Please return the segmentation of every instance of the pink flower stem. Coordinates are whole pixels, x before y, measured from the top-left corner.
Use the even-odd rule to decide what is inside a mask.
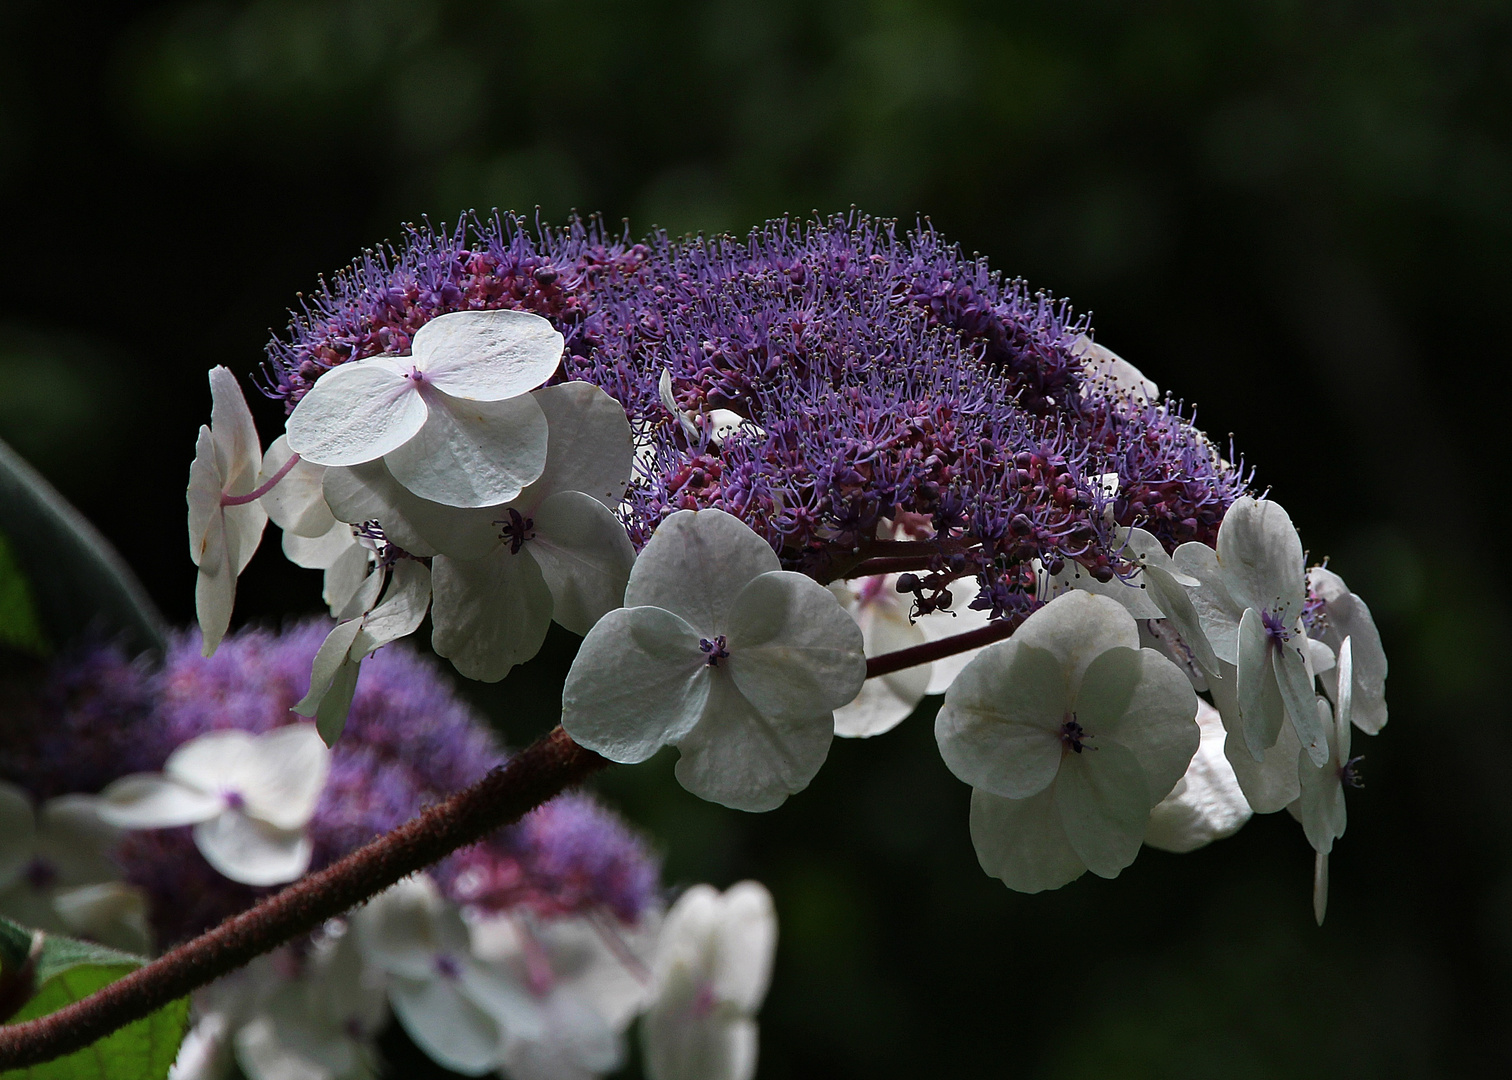
[[[242,505],[253,502],[265,495],[276,486],[301,459],[298,454],[292,454],[288,460],[263,484],[247,494],[236,496],[223,493],[221,497],[221,505],[225,507]]]
[[[472,786],[427,809],[423,814],[316,873],[310,875],[80,1001],[38,1019],[0,1027],[0,1072],[37,1065],[83,1048],[138,1019],[361,904],[394,883],[511,822],[607,765],[604,758],[575,744],[559,726]]]

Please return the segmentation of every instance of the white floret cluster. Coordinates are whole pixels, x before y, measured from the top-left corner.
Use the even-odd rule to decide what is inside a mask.
[[[584,638],[563,690],[562,726],[577,743],[617,762],[642,762],[666,745],[678,748],[677,779],[696,795],[740,810],[770,810],[806,787],[825,761],[834,737],[879,736],[906,718],[926,695],[944,693],[934,730],[945,765],[971,787],[970,831],[982,868],[1018,891],[1058,888],[1087,872],[1114,877],[1147,845],[1184,852],[1235,832],[1252,814],[1291,810],[1316,853],[1315,913],[1323,918],[1328,854],[1345,829],[1343,789],[1359,782],[1349,728],[1375,734],[1385,723],[1386,660],[1367,606],[1332,571],[1307,566],[1298,532],[1279,503],[1244,496],[1230,506],[1213,547],[1190,542],[1171,552],[1139,527],[1120,530],[1127,572],[1102,583],[1074,565],[1039,570],[1041,606],[1006,640],[970,650],[949,640],[985,625],[985,613],[940,611],[915,618],[888,576],[822,584],[783,568],[769,544],[736,517],[715,508],[674,512],[637,555],[618,512],[636,465],[636,442],[622,407],[588,383],[544,385],[558,369],[563,339],[544,319],[526,313],[469,311],[438,316],[414,335],[411,356],[378,356],[332,368],[289,415],[286,433],[261,454],[249,412],[229,372],[212,371],[213,423],[201,431],[188,494],[204,647],[212,651],[229,624],[235,583],[271,517],[293,562],[325,571],[324,598],[338,622],[315,660],[309,695],[296,707],[330,744],[339,736],[364,656],[430,622],[432,647],[467,677],[496,681],[539,651],[551,621]],[[1160,390],[1106,350],[1087,354],[1098,376],[1152,399]],[[249,808],[238,817],[192,818],[206,834],[248,829]],[[674,421],[691,427],[739,424],[739,417],[683,416],[667,394]],[[881,665],[868,681],[868,659],[918,649],[919,663]]]
[[[418,1047],[442,1067],[467,1076],[497,1075],[507,1080],[593,1080],[619,1069],[626,1060],[626,1030],[639,1017],[643,1072],[652,1080],[753,1080],[759,1047],[755,1015],[767,991],[776,942],[776,919],[771,896],[758,882],[744,881],[721,893],[706,884],[687,889],[666,913],[650,912],[632,927],[592,915],[540,919],[524,911],[496,914],[459,907],[422,874],[403,880],[346,920],[332,921],[306,948],[287,948],[210,987],[196,998],[197,1020],[170,1075],[173,1080],[225,1080],[234,1063],[249,1080],[370,1080],[381,1072],[375,1041],[392,1017]]]

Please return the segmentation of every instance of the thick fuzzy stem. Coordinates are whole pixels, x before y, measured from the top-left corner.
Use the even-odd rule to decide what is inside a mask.
[[[359,905],[396,882],[513,821],[608,764],[602,757],[578,746],[559,726],[480,781],[321,871],[303,879],[85,999],[45,1017],[0,1028],[0,1071],[36,1065],[82,1048],[198,988]]]

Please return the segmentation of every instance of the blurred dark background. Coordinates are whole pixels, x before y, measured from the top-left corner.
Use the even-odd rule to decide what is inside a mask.
[[[1335,850],[1329,923],[1310,920],[1311,851],[1286,814],[1253,821],[1235,838],[1183,858],[1148,851],[1115,882],[1088,877],[1056,893],[1020,897],[978,871],[966,831],[968,792],[938,762],[928,705],[892,735],[837,744],[813,788],[774,813],[749,817],[696,801],[674,785],[670,757],[605,775],[599,789],[659,839],[671,883],[760,877],[777,894],[782,936],[775,982],[762,1018],[762,1077],[1288,1078],[1508,1076],[1512,1064],[1512,740],[1508,739],[1505,424],[1508,295],[1512,278],[1512,4],[1487,0],[1146,2],[906,0],[520,3],[497,0],[183,0],[85,5],[0,0],[0,431],[114,540],[174,622],[193,617],[182,495],[196,428],[209,417],[205,369],[220,362],[247,376],[299,291],[422,215],[448,222],[467,208],[599,212],[635,231],[742,230],[771,214],[860,208],[910,221],[927,214],[947,236],[1093,313],[1099,338],[1190,402],[1211,434],[1229,434],[1304,533],[1374,608],[1391,656],[1391,726],[1364,745],[1369,788],[1351,796],[1350,832]],[[549,683],[566,665],[566,635],[535,664],[477,697],[515,743],[552,724]],[[285,565],[271,532],[239,592],[239,618],[274,621],[318,606],[318,575]],[[265,440],[277,432],[281,410],[256,400]]]

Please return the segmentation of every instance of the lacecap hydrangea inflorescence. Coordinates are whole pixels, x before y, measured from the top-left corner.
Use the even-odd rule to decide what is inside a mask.
[[[945,765],[972,787],[971,831],[982,867],[1021,891],[1058,887],[1088,871],[1114,877],[1145,844],[1185,851],[1238,829],[1252,812],[1293,811],[1317,854],[1315,909],[1322,919],[1328,853],[1344,829],[1343,790],[1360,780],[1346,733],[1383,726],[1386,659],[1367,607],[1330,569],[1308,566],[1287,511],[1248,490],[1249,475],[1195,426],[1192,413],[1093,337],[1088,320],[920,228],[909,231],[856,214],[805,222],[775,219],[741,237],[610,236],[596,220],[528,229],[514,216],[410,230],[401,245],[369,253],[310,298],[270,349],[264,390],[287,405],[286,431],[264,452],[239,386],[224,367],[212,371],[213,422],[201,431],[188,494],[206,648],[228,627],[237,576],[271,516],[292,561],[325,571],[325,599],[338,622],[316,653],[309,693],[294,706],[334,745],[367,657],[431,620],[433,649],[468,677],[495,681],[538,652],[551,621],[584,638],[562,691],[562,726],[575,742],[616,762],[641,762],[667,744],[678,748],[677,779],[693,793],[734,808],[767,811],[807,787],[835,738],[881,735],[931,693],[945,693],[935,731]]]

